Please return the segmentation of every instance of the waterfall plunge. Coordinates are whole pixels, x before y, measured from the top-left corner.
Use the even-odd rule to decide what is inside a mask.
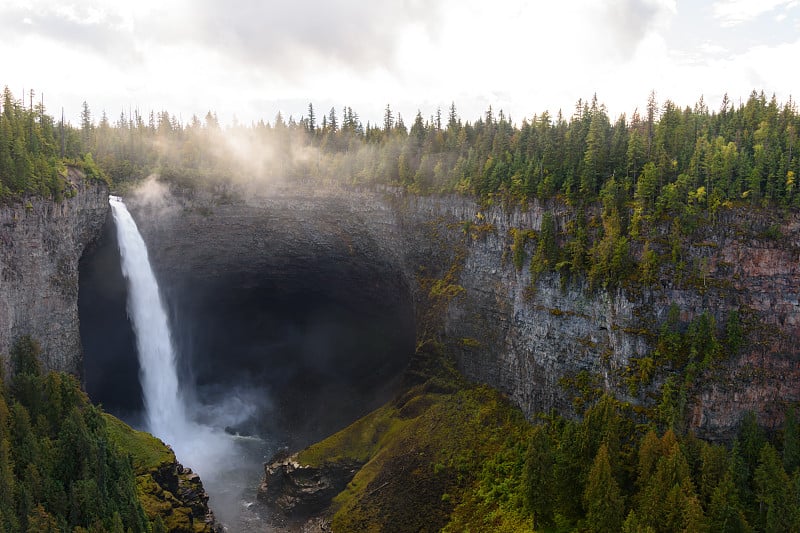
[[[171,446],[181,462],[197,471],[206,482],[211,481],[220,474],[233,445],[230,437],[223,432],[194,422],[187,416],[187,407],[181,393],[177,372],[177,363],[167,317],[154,274],[150,265],[146,246],[136,224],[121,198],[112,196],[109,200],[116,226],[123,274],[128,283],[128,311],[135,333],[141,373],[140,378],[143,392],[147,430]]]
[[[180,395],[176,367],[176,360],[166,314],[155,277],[149,262],[146,246],[133,219],[122,200],[112,196],[110,200],[118,235],[123,274],[128,282],[128,311],[135,332],[141,371],[141,378],[148,430],[168,442],[172,441],[176,429],[181,430],[187,420],[184,404]]]

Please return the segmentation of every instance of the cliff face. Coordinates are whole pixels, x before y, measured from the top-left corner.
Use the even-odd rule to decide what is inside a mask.
[[[170,287],[219,282],[226,275],[246,291],[262,282],[264,272],[275,274],[274,287],[299,284],[312,277],[333,299],[349,298],[354,305],[423,302],[427,295],[419,280],[439,278],[457,265],[454,281],[466,290],[448,302],[441,327],[457,350],[459,368],[471,379],[492,385],[508,395],[527,414],[554,408],[568,412],[572,396],[558,382],[583,370],[601,376],[600,385],[624,393],[622,372],[632,358],[651,353],[654,339],[646,334],[664,320],[670,303],[677,304],[685,321],[707,310],[720,326],[733,308],[743,310],[751,324],[747,348],[705,376],[689,401],[690,424],[705,436],[728,436],[746,410],[756,411],[761,422],[772,427],[780,421],[786,403],[800,400],[800,353],[800,214],[779,215],[749,210],[725,210],[713,226],[699,229],[685,259],[694,281],[680,283],[665,275],[658,284],[631,292],[590,291],[579,279],[563,284],[556,274],[543,275],[532,291],[527,267],[517,270],[510,259],[511,228],[539,230],[544,211],[552,211],[561,230],[569,215],[565,209],[533,204],[527,209],[480,208],[468,198],[416,198],[387,191],[314,196],[295,192],[235,205],[219,205],[210,199],[158,208],[159,216],[141,206],[143,232],[154,249],[153,260]],[[43,199],[0,208],[0,353],[6,354],[17,336],[28,333],[42,343],[45,369],[81,373],[77,304],[77,264],[87,244],[98,235],[108,211],[106,186],[84,181],[77,171],[69,170],[75,195],[58,204]]]
[[[637,403],[658,392],[664,373],[636,397],[630,397],[623,379],[631,359],[651,355],[658,326],[665,320],[671,303],[677,305],[684,323],[704,312],[711,313],[720,329],[734,308],[746,319],[747,347],[705,373],[690,391],[687,412],[691,426],[708,438],[730,438],[745,411],[755,411],[761,423],[773,427],[781,421],[786,403],[800,400],[800,370],[797,338],[800,321],[800,214],[779,215],[748,210],[722,212],[713,226],[698,229],[686,249],[684,273],[663,270],[656,285],[628,290],[590,290],[580,276],[564,283],[557,274],[544,274],[533,287],[527,264],[536,243],[527,243],[525,265],[518,271],[511,259],[512,229],[540,229],[544,212],[553,213],[560,232],[571,215],[565,206],[532,204],[527,209],[481,208],[471,199],[417,197],[386,191],[314,196],[295,191],[237,205],[217,205],[209,200],[192,200],[162,219],[140,207],[146,239],[154,244],[154,262],[167,278],[210,282],[235,268],[239,284],[252,284],[254,273],[267,271],[282,284],[322,276],[322,285],[338,298],[346,294],[355,301],[371,302],[410,298],[417,311],[417,327],[423,323],[422,309],[430,303],[430,281],[443,278],[460,287],[440,310],[437,326],[457,352],[457,366],[470,379],[499,389],[528,415],[552,409],[570,413],[575,392],[565,388],[562,382],[584,371],[599,378],[595,385]]]
[[[451,246],[463,248],[459,282],[465,290],[448,305],[444,327],[446,337],[456,349],[459,368],[470,379],[490,385],[505,393],[528,415],[554,408],[561,412],[571,412],[574,392],[565,389],[559,382],[585,371],[600,378],[597,385],[626,399],[625,370],[631,359],[651,355],[658,326],[665,320],[671,303],[679,307],[683,323],[707,311],[721,328],[734,308],[744,317],[747,343],[740,353],[708,370],[689,392],[687,411],[690,426],[707,438],[731,438],[745,411],[754,411],[762,424],[773,428],[782,422],[785,405],[800,400],[800,329],[800,214],[779,215],[751,210],[730,210],[721,214],[713,226],[697,229],[683,259],[686,266],[682,275],[664,269],[655,285],[624,291],[589,290],[582,278],[563,282],[557,274],[544,274],[532,288],[527,259],[520,271],[513,266],[510,229],[540,229],[544,212],[553,212],[560,232],[570,215],[564,207],[533,204],[527,209],[479,208],[474,202],[458,198],[420,198],[394,204],[403,228],[436,222],[442,235],[447,234]],[[656,392],[664,377],[650,385],[649,393]],[[405,248],[412,251],[416,246],[414,235]],[[527,245],[526,259],[535,251],[532,244]],[[626,398],[639,403],[646,396]]]
[[[19,336],[29,334],[41,344],[44,369],[81,374],[81,344],[78,323],[78,262],[85,248],[99,233],[105,221],[108,208],[108,190],[104,183],[86,181],[77,170],[70,169],[67,174],[75,194],[59,203],[43,199],[26,200],[19,204],[0,207],[0,354],[7,355],[11,346]]]
[[[351,203],[352,216],[364,218],[381,250],[399,264],[408,279],[418,306],[427,295],[416,282],[427,276],[443,278],[451,270],[464,291],[448,302],[442,327],[445,339],[456,349],[458,367],[469,379],[489,385],[508,395],[528,416],[552,409],[570,413],[574,393],[561,384],[584,371],[599,378],[597,386],[638,404],[659,390],[664,374],[636,397],[630,397],[623,379],[631,359],[652,355],[657,327],[666,320],[670,305],[676,304],[685,323],[705,312],[712,315],[720,331],[732,310],[740,311],[747,341],[741,352],[707,370],[690,390],[687,407],[688,423],[699,435],[709,438],[731,438],[745,412],[754,411],[761,423],[771,428],[781,424],[786,404],[800,400],[800,213],[779,214],[747,209],[723,211],[713,225],[697,229],[685,246],[684,271],[679,274],[665,267],[655,285],[625,290],[591,290],[579,276],[564,283],[558,274],[545,274],[532,286],[528,263],[536,243],[527,244],[524,265],[519,271],[512,262],[512,229],[539,231],[545,211],[553,213],[559,233],[572,215],[565,206],[533,204],[526,209],[493,207],[482,209],[470,198],[425,198],[379,193]]]

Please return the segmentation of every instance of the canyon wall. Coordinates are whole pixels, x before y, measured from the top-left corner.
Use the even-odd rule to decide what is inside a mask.
[[[417,309],[417,328],[424,327],[421,309],[429,304],[430,280],[445,278],[462,289],[443,308],[437,327],[442,338],[455,350],[458,368],[471,380],[488,384],[509,396],[527,415],[552,409],[570,413],[576,393],[563,383],[583,372],[597,380],[593,385],[637,404],[652,404],[669,368],[633,397],[623,382],[630,359],[651,355],[659,326],[674,303],[684,324],[707,311],[721,330],[732,309],[741,310],[749,343],[738,354],[712,366],[690,390],[686,412],[689,424],[707,438],[729,438],[746,410],[756,412],[760,422],[772,428],[781,422],[786,403],[800,400],[800,371],[797,342],[800,319],[800,216],[747,209],[723,211],[711,226],[697,229],[686,247],[684,273],[680,276],[666,268],[653,286],[609,290],[589,287],[580,275],[564,282],[557,273],[543,274],[533,286],[527,265],[536,243],[527,243],[524,266],[518,270],[511,259],[512,229],[539,231],[544,213],[551,212],[561,233],[572,214],[564,205],[533,203],[526,208],[480,207],[471,199],[459,197],[418,197],[387,189],[319,194],[308,191],[285,191],[227,206],[210,197],[185,200],[164,219],[142,209],[146,238],[156,244],[154,260],[169,278],[212,278],[232,269],[245,277],[268,271],[283,283],[313,279],[332,294],[366,302],[410,298]]]
[[[39,198],[26,199],[19,203],[0,206],[0,354],[4,357],[6,376],[9,370],[8,353],[15,340],[22,335],[30,335],[41,344],[44,369],[62,371],[80,375],[82,359],[78,317],[78,262],[85,248],[100,232],[105,222],[108,209],[108,187],[102,182],[85,180],[82,174],[74,169],[69,169],[68,174],[70,193],[60,202]]]
[[[800,401],[800,350],[798,343],[800,317],[800,216],[796,213],[780,214],[748,209],[723,211],[713,225],[697,229],[683,259],[686,266],[680,278],[667,267],[654,285],[623,290],[589,289],[584,279],[574,278],[565,282],[555,273],[543,275],[532,287],[528,261],[536,243],[528,244],[523,268],[517,271],[511,259],[511,228],[539,230],[544,212],[552,212],[561,231],[571,215],[563,206],[533,204],[527,209],[479,208],[473,201],[458,198],[432,199],[419,198],[399,213],[409,219],[443,217],[451,231],[464,234],[465,222],[491,229],[461,236],[465,251],[459,281],[466,291],[449,304],[444,332],[457,353],[458,366],[468,378],[493,386],[508,395],[527,415],[552,409],[570,413],[574,392],[562,386],[563,378],[573,378],[582,371],[599,378],[599,386],[637,404],[651,402],[664,378],[664,374],[639,395],[630,397],[624,382],[625,370],[631,359],[652,354],[659,325],[665,320],[672,303],[680,309],[680,320],[685,323],[704,312],[711,314],[721,330],[731,310],[737,309],[745,322],[746,343],[739,353],[707,370],[690,391],[687,408],[688,423],[701,437],[730,439],[745,412],[754,411],[763,425],[776,428],[782,421],[787,403]]]
[[[218,395],[221,401],[239,394],[258,399],[251,422],[231,429],[246,434],[279,434],[291,445],[304,446],[343,427],[386,402],[396,393],[398,382],[414,350],[414,320],[410,284],[393,256],[386,254],[367,226],[372,221],[352,214],[350,197],[317,194],[313,191],[287,191],[282,194],[246,202],[199,194],[158,196],[155,202],[134,196],[126,200],[147,243],[151,262],[169,311],[173,338],[181,358],[181,371],[201,401],[212,403]]]
[[[707,372],[691,391],[687,411],[690,425],[705,437],[729,437],[745,411],[754,411],[767,427],[780,423],[786,403],[800,401],[800,330],[800,215],[748,209],[724,210],[710,227],[698,228],[683,260],[688,266],[681,283],[666,270],[655,285],[624,290],[589,289],[579,276],[565,282],[555,273],[544,274],[533,286],[527,264],[536,242],[527,243],[525,265],[518,270],[511,259],[512,229],[540,229],[544,212],[553,213],[560,232],[571,216],[568,207],[533,203],[526,208],[480,207],[471,199],[459,197],[418,197],[386,189],[317,194],[311,191],[280,191],[265,197],[221,202],[218,195],[179,197],[153,204],[131,200],[166,291],[191,292],[194,286],[232,283],[244,291],[267,284],[273,290],[310,283],[329,297],[355,305],[414,305],[419,313],[429,293],[424,281],[452,275],[451,281],[465,289],[450,300],[437,327],[457,355],[457,366],[470,379],[491,385],[509,396],[527,415],[550,409],[570,412],[575,394],[562,383],[583,371],[598,378],[597,385],[635,403],[651,401],[664,375],[637,396],[628,396],[623,374],[631,359],[651,354],[658,325],[665,320],[670,304],[677,304],[684,322],[707,311],[721,328],[732,309],[739,309],[749,325],[746,348]],[[45,368],[81,374],[81,351],[77,310],[77,263],[88,243],[99,234],[108,214],[107,189],[103,184],[85,182],[75,170],[69,172],[75,195],[59,203],[39,199],[0,208],[0,353],[6,354],[17,336],[29,333],[42,344]]]

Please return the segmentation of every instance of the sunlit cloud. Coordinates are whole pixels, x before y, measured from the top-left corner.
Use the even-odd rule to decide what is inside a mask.
[[[453,0],[332,1],[246,0],[232,5],[212,0],[163,2],[152,0],[129,3],[83,0],[61,3],[50,0],[9,1],[0,6],[0,55],[3,59],[3,80],[18,96],[24,87],[44,92],[50,111],[63,105],[69,119],[76,120],[85,99],[97,117],[103,109],[113,119],[128,109],[168,110],[184,121],[213,109],[224,123],[272,120],[279,111],[298,120],[312,101],[319,112],[351,105],[365,122],[380,122],[387,103],[410,122],[419,108],[425,118],[455,102],[460,115],[473,121],[491,105],[518,121],[544,111],[571,113],[577,100],[598,96],[614,116],[643,106],[650,90],[688,106],[704,93],[707,101],[726,92],[746,97],[752,89],[788,91],[800,81],[795,68],[773,69],[769,51],[783,57],[782,48],[794,39],[796,1],[710,1],[689,7],[672,0],[567,0],[560,2]],[[762,16],[758,32],[743,22]],[[698,40],[697,27],[711,28],[704,40]]]
[[[712,9],[715,17],[725,26],[734,26],[753,19],[763,14],[771,12],[781,7],[787,9],[796,8],[798,4],[797,0],[718,0],[713,4]]]

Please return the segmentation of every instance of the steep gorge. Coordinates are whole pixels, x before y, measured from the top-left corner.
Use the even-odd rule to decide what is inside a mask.
[[[534,203],[527,208],[481,207],[471,199],[459,197],[420,197],[387,190],[316,194],[310,191],[286,190],[266,197],[222,202],[211,196],[180,196],[159,205],[140,203],[137,212],[157,270],[173,300],[179,343],[193,339],[196,358],[191,371],[199,383],[222,371],[212,354],[221,352],[243,370],[236,378],[273,373],[271,387],[285,387],[287,409],[291,412],[291,391],[313,390],[318,402],[342,401],[349,394],[358,396],[357,406],[335,423],[324,427],[330,430],[365,409],[364,402],[393,375],[404,365],[412,349],[407,343],[396,353],[377,353],[333,360],[271,361],[265,370],[263,354],[271,339],[251,336],[271,318],[258,311],[268,299],[291,314],[294,304],[329,305],[339,313],[370,309],[390,322],[353,330],[354,336],[391,331],[408,340],[412,307],[417,311],[417,328],[430,326],[420,322],[435,320],[443,338],[456,353],[457,366],[468,379],[497,388],[528,415],[552,409],[571,413],[575,392],[563,384],[582,372],[594,377],[596,386],[638,404],[652,402],[664,375],[632,397],[625,387],[625,373],[632,360],[652,353],[659,327],[674,303],[684,324],[707,311],[721,329],[732,309],[742,311],[748,341],[738,354],[714,366],[691,388],[687,411],[689,423],[702,437],[729,439],[745,412],[754,411],[763,425],[774,428],[781,420],[786,403],[800,400],[800,371],[798,367],[800,216],[747,209],[723,210],[713,226],[700,227],[686,243],[685,272],[680,276],[666,268],[653,286],[608,290],[589,287],[579,276],[564,282],[557,273],[543,274],[533,289],[527,267],[518,270],[511,259],[512,230],[539,230],[545,212],[554,214],[559,231],[569,223],[572,211],[564,205]],[[421,315],[429,303],[426,282],[444,277],[449,271],[463,291],[437,310],[442,316]],[[323,395],[324,383],[340,380],[336,386]],[[308,414],[309,427],[325,423]],[[211,317],[230,316],[230,320],[215,324]],[[535,251],[533,242],[525,248],[528,258]],[[180,324],[191,325],[194,331],[180,330]],[[298,412],[288,417],[298,424]]]
[[[390,190],[326,192],[286,190],[244,200],[228,195],[177,194],[162,197],[158,203],[131,200],[171,309],[178,344],[188,355],[183,371],[203,395],[225,392],[239,383],[267,393],[256,418],[229,430],[244,433],[261,433],[265,423],[279,426],[287,435],[280,443],[300,448],[338,429],[392,397],[413,350],[413,336],[437,335],[455,355],[455,364],[468,379],[498,389],[529,417],[540,411],[572,412],[576,391],[566,385],[581,373],[594,379],[592,385],[639,405],[653,405],[669,367],[635,395],[626,386],[626,370],[633,360],[652,353],[659,328],[674,303],[684,324],[707,311],[721,328],[733,308],[741,312],[746,340],[741,351],[704,371],[687,393],[687,422],[703,438],[728,440],[747,411],[755,412],[761,425],[776,428],[787,404],[800,400],[798,359],[800,215],[743,208],[722,210],[712,225],[698,228],[684,244],[683,273],[663,267],[656,284],[615,289],[590,288],[580,275],[567,280],[547,272],[533,285],[528,268],[517,268],[512,258],[515,230],[540,231],[545,212],[553,214],[559,233],[571,222],[572,211],[562,204],[532,204],[525,208],[480,205],[464,197],[421,197]],[[3,283],[0,288],[4,351],[17,333],[31,333],[43,341],[45,368],[81,373],[82,366],[77,314],[77,262],[87,243],[99,235],[107,216],[106,189],[74,179],[75,195],[61,204],[42,202],[2,209]],[[112,388],[124,398],[138,398],[123,294],[113,274],[113,253],[91,281],[80,287],[111,298],[107,305],[81,314],[82,326],[96,333],[86,346],[115,346],[93,362],[94,370],[115,370]],[[288,329],[304,349],[275,350],[286,343],[273,332]],[[432,301],[437,279],[454,290],[444,303]],[[85,257],[89,263],[114,244],[102,241]],[[343,317],[346,327],[336,332],[329,326]],[[526,243],[523,256],[534,254],[534,242]],[[260,396],[243,395],[241,401],[263,402]],[[119,409],[137,410],[136,401]],[[89,297],[87,310],[99,301]],[[293,327],[299,323],[322,327]]]
[[[512,228],[539,230],[544,212],[551,211],[562,228],[570,217],[567,208],[534,204],[528,209],[481,208],[467,197],[417,197],[386,191],[316,195],[303,191],[285,191],[267,198],[225,204],[212,197],[183,199],[166,206],[138,206],[143,232],[153,249],[153,260],[168,292],[181,295],[171,312],[200,321],[194,332],[178,331],[179,342],[188,342],[195,332],[206,336],[194,341],[212,351],[226,348],[215,342],[228,332],[227,351],[239,353],[247,373],[260,372],[256,344],[269,345],[269,338],[247,343],[243,337],[257,325],[259,303],[268,293],[289,310],[298,296],[331,305],[331,312],[355,311],[377,305],[392,317],[386,328],[408,338],[411,307],[423,303],[418,279],[440,277],[457,263],[463,293],[451,301],[443,320],[445,336],[458,351],[458,366],[468,378],[498,388],[527,414],[552,408],[569,411],[571,398],[558,381],[584,370],[602,376],[602,386],[622,392],[622,371],[632,357],[644,356],[653,348],[653,332],[665,318],[669,304],[677,304],[683,321],[708,310],[720,326],[731,308],[746,309],[753,325],[746,349],[709,375],[690,403],[691,425],[708,437],[727,437],[745,411],[754,410],[763,424],[772,427],[781,419],[783,404],[800,399],[798,359],[800,215],[736,209],[722,212],[714,227],[700,228],[685,261],[691,266],[702,265],[703,277],[680,283],[665,275],[656,285],[627,291],[589,291],[581,279],[563,284],[556,274],[543,275],[532,293],[528,268],[516,269],[509,258]],[[75,194],[59,204],[41,200],[0,209],[3,283],[0,287],[0,353],[6,353],[16,335],[29,332],[42,343],[45,367],[80,374],[82,366],[77,311],[77,261],[87,244],[99,234],[107,216],[106,189],[98,184],[88,185],[71,173]],[[375,373],[395,374],[409,355],[390,354],[383,360],[329,361],[329,370],[370,377]],[[219,371],[208,358],[191,371],[200,380]],[[233,317],[217,326],[207,320],[210,310]]]
[[[148,245],[152,264],[169,308],[173,338],[181,357],[181,375],[193,400],[205,405],[230,404],[233,399],[253,414],[230,423],[228,430],[235,433],[281,436],[281,443],[295,446],[319,439],[380,405],[391,396],[414,348],[412,301],[408,281],[372,238],[360,218],[349,217],[347,205],[337,198],[285,196],[260,206],[171,196],[172,203],[156,205],[128,200]],[[124,316],[124,284],[106,272],[115,260],[114,236],[107,233],[92,257],[87,259],[82,280],[82,325],[87,346],[88,385],[107,406],[120,414],[137,410],[138,404],[119,391],[131,389],[127,375],[138,369],[131,341],[112,360],[100,349],[115,335],[130,336]]]

